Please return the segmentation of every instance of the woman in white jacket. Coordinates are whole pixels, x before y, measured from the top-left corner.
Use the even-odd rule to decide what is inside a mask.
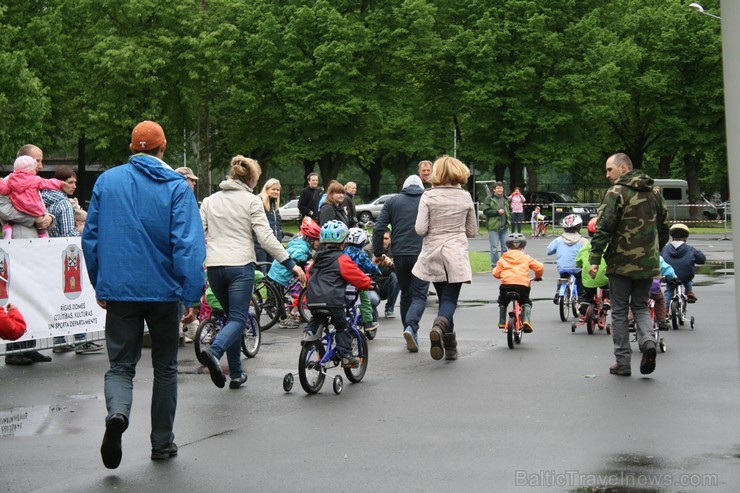
[[[212,380],[218,388],[225,387],[225,379],[219,360],[226,352],[231,381],[229,388],[238,389],[248,379],[241,366],[240,338],[247,324],[249,305],[253,289],[255,264],[256,260],[253,233],[266,251],[305,282],[305,275],[300,267],[296,266],[280,243],[275,237],[266,217],[262,201],[252,193],[262,172],[257,161],[237,154],[231,161],[231,170],[229,178],[220,183],[220,191],[204,199],[200,211],[207,243],[206,267],[209,285],[223,308],[228,321],[208,348],[203,351]]]

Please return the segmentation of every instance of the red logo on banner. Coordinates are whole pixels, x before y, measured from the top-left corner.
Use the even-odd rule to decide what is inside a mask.
[[[63,252],[62,256],[63,262],[63,289],[65,296],[69,299],[75,299],[80,296],[82,289],[81,276],[82,278],[81,267],[81,257],[79,248],[75,245],[69,245]]]

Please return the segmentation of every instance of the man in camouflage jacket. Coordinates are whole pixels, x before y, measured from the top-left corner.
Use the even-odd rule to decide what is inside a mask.
[[[640,369],[643,374],[651,374],[655,367],[656,346],[652,331],[648,302],[652,279],[660,275],[659,260],[660,251],[668,240],[667,208],[661,194],[653,190],[653,179],[632,167],[632,162],[626,154],[619,153],[610,157],[606,163],[606,176],[614,185],[607,190],[599,210],[598,229],[592,240],[589,275],[594,278],[603,255],[607,265],[606,273],[609,280],[612,312],[612,330],[616,363],[610,369],[610,373],[623,376],[631,375],[631,350],[629,340],[628,314],[631,307],[636,325],[638,341],[643,353]]]

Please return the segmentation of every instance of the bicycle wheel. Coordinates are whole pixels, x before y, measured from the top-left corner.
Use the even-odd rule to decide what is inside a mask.
[[[596,305],[592,304],[589,304],[586,315],[586,326],[588,334],[594,334],[594,327],[597,322]]]
[[[353,383],[358,383],[363,379],[368,365],[368,347],[367,338],[365,334],[359,331],[356,332],[360,336],[359,341],[356,334],[354,335],[352,343],[352,354],[359,354],[359,344],[362,344],[362,357],[360,357],[360,365],[356,368],[344,368],[344,372],[349,381]]]
[[[576,293],[575,296],[572,292],[571,295],[571,312],[573,316],[573,317],[577,319],[579,315],[579,306],[578,297]]]
[[[255,286],[253,297],[256,300],[259,307],[259,324],[262,331],[268,330],[277,323],[282,313],[284,303],[281,291],[273,284],[267,281],[264,281]]]
[[[687,303],[685,299],[680,303],[679,318],[678,316],[679,325],[682,326],[684,325],[686,320],[687,320]]]
[[[564,322],[568,320],[570,305],[570,301],[568,298],[568,292],[566,289],[566,294],[559,297],[559,309],[560,319]]]
[[[246,357],[251,358],[256,357],[261,345],[261,329],[259,323],[259,317],[258,313],[259,309],[254,299],[254,297],[250,303],[249,318],[241,339],[241,344],[242,352]]]
[[[674,330],[678,330],[679,326],[678,321],[678,300],[675,299],[671,301],[670,308],[670,313],[671,323]]]
[[[312,316],[310,310],[306,304],[306,288],[304,287],[301,291],[299,295],[298,302],[298,311],[301,317],[304,322],[309,322]]]
[[[507,344],[510,349],[514,349],[515,345],[514,337],[515,327],[516,321],[514,317],[510,317],[507,326]]]
[[[301,349],[298,368],[299,378],[302,388],[309,394],[316,394],[321,388],[325,379],[325,374],[321,367],[320,362],[326,352],[322,340],[305,343]]]
[[[218,333],[220,328],[211,317],[202,321],[199,325],[196,331],[193,343],[196,357],[201,364],[205,366],[207,364],[205,359],[200,353],[209,346]]]

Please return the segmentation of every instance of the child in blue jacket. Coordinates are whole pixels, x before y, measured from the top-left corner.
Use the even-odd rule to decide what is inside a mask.
[[[299,234],[289,242],[286,251],[294,262],[299,265],[304,265],[312,258],[312,254],[318,246],[321,228],[318,224],[309,217],[305,217],[299,231]],[[284,288],[288,285],[294,274],[278,262],[274,260],[267,274],[267,277]],[[298,313],[294,311],[291,316],[286,318],[279,323],[280,328],[296,328],[299,324],[297,318],[293,315]],[[294,310],[296,310],[297,304],[297,298],[300,293],[300,288],[297,293],[288,293],[293,300]]]
[[[366,245],[368,241],[366,233],[360,228],[350,228],[346,240],[344,251],[363,272],[373,278],[381,276],[381,272],[378,267],[362,249]],[[360,291],[360,308],[364,329],[366,333],[371,333],[378,329],[379,324],[374,320],[371,301],[366,291]]]
[[[561,224],[564,229],[564,233],[551,242],[547,248],[547,255],[557,254],[557,267],[560,274],[560,278],[567,280],[571,274],[575,275],[579,295],[584,292],[584,288],[581,277],[581,269],[576,264],[576,257],[579,251],[588,241],[580,234],[580,230],[583,220],[578,214],[571,214],[562,219]],[[559,279],[555,295],[553,302],[557,305],[559,302],[559,289],[561,282]],[[581,303],[580,311],[583,316],[589,304]]]
[[[670,230],[671,242],[665,245],[661,254],[665,261],[672,266],[679,281],[685,286],[687,301],[690,303],[696,302],[697,298],[693,292],[693,280],[695,273],[695,264],[705,264],[706,260],[705,254],[687,243],[690,232],[688,226],[679,223],[671,226]],[[668,283],[665,292],[666,304],[668,305],[673,296],[675,288],[673,284]]]

